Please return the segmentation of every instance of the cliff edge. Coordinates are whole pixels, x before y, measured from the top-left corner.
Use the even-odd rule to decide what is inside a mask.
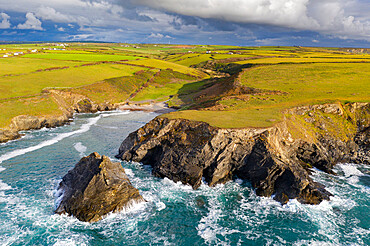
[[[163,117],[158,117],[128,136],[121,145],[117,157],[123,160],[140,162],[153,167],[153,175],[162,178],[166,177],[176,182],[180,181],[191,186],[196,189],[200,186],[202,179],[211,186],[229,181],[234,177],[249,180],[259,196],[274,196],[274,199],[282,203],[295,198],[302,203],[317,204],[324,200],[329,199],[330,193],[320,184],[313,181],[310,177],[310,168],[314,167],[329,173],[333,173],[332,166],[339,162],[370,163],[369,145],[370,129],[370,103],[354,103],[344,105],[337,103],[294,108],[287,111],[282,122],[268,128],[223,129],[214,127],[206,123],[179,119],[170,119]]]

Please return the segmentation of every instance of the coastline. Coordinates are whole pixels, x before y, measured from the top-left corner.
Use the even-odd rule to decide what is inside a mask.
[[[169,108],[165,102],[146,102],[145,104],[128,102],[112,104],[107,103],[101,104],[96,104],[89,100],[83,99],[84,103],[89,102],[82,107],[79,103],[83,100],[78,101],[71,107],[67,109],[63,108],[63,115],[32,116],[28,115],[20,115],[13,118],[9,126],[5,128],[0,128],[0,143],[4,143],[21,138],[25,134],[21,134],[20,131],[36,130],[44,127],[51,128],[62,126],[72,121],[75,113],[93,113],[105,111],[120,110],[154,112],[159,114],[163,114],[175,111],[175,109]]]

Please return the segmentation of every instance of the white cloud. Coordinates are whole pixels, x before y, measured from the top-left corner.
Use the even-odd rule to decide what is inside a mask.
[[[150,33],[152,34],[147,37],[149,39],[161,39],[165,38],[168,39],[172,39],[174,38],[168,35],[166,35],[159,33]]]
[[[69,40],[74,41],[85,40],[90,38],[93,36],[90,34],[80,34],[78,35],[70,35],[68,38]]]
[[[370,12],[369,5],[360,4],[365,8],[361,10],[355,5],[359,2],[355,0],[350,1],[338,0],[236,0],[179,0],[175,1],[169,0],[137,0],[142,4],[158,9],[164,10],[182,15],[216,19],[240,23],[251,23],[272,25],[303,30],[310,30],[339,36],[350,35],[354,37],[370,40],[370,16],[367,14]]]
[[[58,31],[64,32],[66,30],[62,27],[57,28]]]
[[[27,18],[26,22],[17,26],[18,29],[28,29],[39,30],[43,30],[41,21],[38,19],[36,17],[33,13],[29,12],[26,14],[26,18]]]
[[[10,16],[5,13],[0,13],[0,16],[2,20],[0,23],[0,29],[6,29],[10,28],[10,24],[9,20]]]
[[[74,20],[72,17],[62,14],[61,13],[56,11],[54,8],[42,6],[43,7],[38,8],[35,14],[37,14],[35,15],[43,20],[50,20],[59,23],[66,23],[74,21]]]
[[[147,37],[150,38],[155,38],[160,39],[164,38],[164,35],[160,33],[151,33],[151,35]]]
[[[182,37],[188,42],[198,42],[197,38],[213,36],[214,41],[218,37],[229,35],[225,40],[235,34],[239,40],[263,39],[245,31],[251,28],[264,30],[271,31],[272,35],[263,35],[264,39],[277,37],[272,32],[286,32],[292,28],[294,37],[295,30],[308,30],[321,33],[330,37],[338,37],[352,39],[362,39],[370,41],[370,6],[367,0],[175,0],[45,0],[0,0],[1,11],[8,13],[23,13],[31,16],[25,23],[21,23],[17,28],[42,30],[41,21],[51,21],[57,24],[62,23],[66,32],[72,28],[80,34],[88,34],[100,40],[109,41],[108,38],[131,40],[127,37],[134,37],[142,41],[149,38],[165,40],[167,34],[177,38]],[[0,29],[10,26],[8,14],[0,13]],[[263,24],[267,26],[250,27],[244,23]],[[107,31],[103,33],[110,36],[102,36],[102,29]],[[271,28],[271,26],[283,27],[283,29]]]

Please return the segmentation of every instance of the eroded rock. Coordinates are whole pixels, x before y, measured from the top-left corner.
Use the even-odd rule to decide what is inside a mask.
[[[127,208],[136,203],[143,202],[144,200],[137,189],[132,186],[123,168],[120,163],[112,163],[109,158],[105,156],[101,156],[97,153],[93,153],[88,156],[83,158],[76,164],[74,168],[65,175],[59,185],[57,192],[61,194],[57,201],[57,207],[54,213],[72,215],[81,221],[90,222],[95,222],[99,220],[105,215],[111,212],[116,212]]]
[[[291,111],[292,116],[270,128],[260,129],[247,128],[243,129],[221,129],[211,126],[206,123],[180,119],[156,118],[135,132],[131,133],[122,143],[117,157],[127,161],[136,161],[153,167],[152,171],[155,176],[169,178],[176,182],[180,181],[197,189],[203,179],[211,186],[229,181],[236,176],[250,181],[257,194],[263,196],[272,196],[282,203],[295,198],[303,203],[316,204],[328,199],[330,195],[321,184],[314,182],[309,175],[309,167],[315,167],[331,174],[334,163],[349,161],[358,162],[369,158],[367,137],[369,133],[369,104],[363,105],[351,114],[357,122],[348,122],[342,105],[336,106],[330,105],[324,106],[302,107]],[[323,130],[317,130],[315,121],[309,125],[299,125],[293,137],[291,128],[295,116],[304,118],[309,110],[314,110],[316,114],[331,112],[333,116],[329,118],[323,118],[319,121],[327,123],[328,127]],[[299,124],[303,120],[296,120],[293,125]],[[338,123],[332,120],[336,118]]]

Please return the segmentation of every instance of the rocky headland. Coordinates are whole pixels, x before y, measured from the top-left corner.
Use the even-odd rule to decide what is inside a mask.
[[[19,131],[33,130],[40,129],[44,127],[48,128],[61,126],[71,121],[74,113],[94,113],[100,111],[120,110],[141,111],[151,111],[159,113],[167,113],[173,111],[173,109],[168,108],[164,102],[158,103],[151,102],[143,104],[133,102],[111,103],[107,102],[101,103],[97,103],[85,96],[71,92],[58,90],[48,90],[43,93],[50,93],[59,106],[60,111],[56,112],[52,115],[43,115],[39,116],[25,115],[20,115],[12,118],[8,127],[0,128],[0,143],[1,143],[20,138],[22,135]]]
[[[317,204],[324,200],[328,200],[331,194],[320,184],[313,181],[310,177],[310,169],[314,167],[328,173],[334,174],[332,168],[337,162],[370,163],[370,103],[352,103],[346,104],[337,103],[331,104],[307,106],[294,108],[286,111],[283,120],[271,127],[265,128],[223,129],[215,127],[203,122],[191,121],[183,119],[171,119],[161,116],[156,118],[128,136],[121,145],[117,157],[123,160],[140,162],[153,167],[152,171],[155,176],[162,178],[166,177],[176,182],[180,181],[197,189],[203,180],[210,186],[224,183],[236,177],[250,181],[257,194],[261,196],[273,196],[275,200],[284,204],[290,199],[296,199],[302,203]]]
[[[76,164],[74,168],[65,175],[59,185],[58,190],[57,207],[54,213],[61,214],[66,214],[71,215],[82,221],[89,222],[95,222],[101,219],[110,212],[117,212],[128,208],[134,204],[145,201],[137,189],[132,186],[121,164],[111,162],[109,158],[105,156],[101,156],[97,153],[93,153],[88,156],[84,157]]]

